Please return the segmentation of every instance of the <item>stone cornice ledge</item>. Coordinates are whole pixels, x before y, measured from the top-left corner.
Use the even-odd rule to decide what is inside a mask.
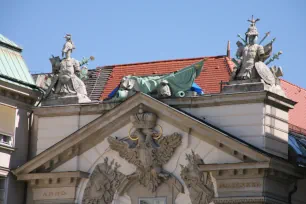
[[[16,180],[20,180],[27,181],[32,188],[49,188],[54,187],[52,188],[63,187],[76,187],[80,183],[81,179],[86,179],[89,177],[89,173],[80,171],[76,171],[72,172],[62,172],[42,173],[34,173],[18,175]]]
[[[194,108],[203,107],[216,106],[227,105],[238,104],[257,103],[264,102],[272,105],[277,106],[282,109],[288,110],[293,108],[296,103],[289,99],[267,91],[261,91],[259,92],[237,93],[226,94],[222,93],[218,94],[206,94],[202,96],[198,97],[171,98],[167,99],[162,99],[161,101],[167,104],[176,108]]]
[[[89,177],[89,173],[80,171],[76,171],[72,172],[61,172],[43,173],[34,173],[18,175],[17,178],[17,180],[33,180],[37,179],[60,178],[87,178]]]
[[[210,171],[223,170],[240,169],[246,169],[265,168],[269,168],[269,162],[242,162],[240,163],[220,164],[204,164],[198,165],[200,170],[203,171]]]
[[[207,164],[199,165],[199,169],[202,171],[215,171],[226,170],[251,169],[271,169],[299,178],[305,178],[306,176],[305,172],[302,170],[294,166],[287,162],[279,160],[280,159],[272,159],[268,162],[243,162],[239,163],[221,164]]]
[[[259,203],[266,204],[287,204],[287,202],[281,201],[266,197],[231,197],[227,198],[215,198],[214,201],[215,204],[242,204],[240,203],[247,204],[261,204]]]
[[[92,102],[88,103],[68,105],[48,106],[44,106],[33,108],[33,110],[34,114],[40,117],[64,116],[75,115],[80,115],[101,114],[116,107],[116,106],[121,103],[111,103],[95,102]]]
[[[10,146],[6,145],[0,143],[0,149],[8,151],[11,153],[15,151],[15,148]]]

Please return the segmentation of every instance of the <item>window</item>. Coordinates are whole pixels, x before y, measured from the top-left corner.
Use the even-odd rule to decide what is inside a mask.
[[[0,103],[0,144],[10,145],[11,146],[13,145],[15,130],[16,111],[16,108],[14,107],[3,104]]]
[[[5,189],[5,178],[1,177],[0,178],[0,204],[3,204],[4,203]]]
[[[12,141],[13,137],[12,136],[8,136],[6,135],[0,134],[0,142],[1,144],[5,144],[11,146],[12,146],[12,145],[13,139]]]
[[[166,204],[166,197],[159,197],[155,198],[140,198],[139,200],[139,204]]]

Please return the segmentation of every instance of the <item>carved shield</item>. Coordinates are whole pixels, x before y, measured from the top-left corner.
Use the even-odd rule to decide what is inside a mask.
[[[275,84],[275,78],[271,71],[270,70],[265,63],[264,63],[260,61],[255,63],[255,67],[257,71],[260,76],[266,83],[271,85]]]

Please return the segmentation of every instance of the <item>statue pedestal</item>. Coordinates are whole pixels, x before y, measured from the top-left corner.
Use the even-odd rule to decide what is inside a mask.
[[[260,79],[252,79],[248,80],[237,80],[228,82],[228,84],[223,86],[221,92],[224,93],[236,93],[247,92],[266,91],[271,91],[269,92],[275,93],[281,96],[286,97],[285,93],[279,85],[275,85],[271,86],[272,85],[267,84]]]
[[[42,106],[48,106],[61,105],[76,104],[89,102],[91,101],[86,95],[78,94],[74,94],[60,95],[55,94],[51,95],[46,99],[42,101]]]
[[[252,80],[237,80],[228,82],[228,84],[223,86],[222,91],[222,93],[232,93],[245,92],[260,91],[267,90],[266,84],[259,79],[254,79]]]

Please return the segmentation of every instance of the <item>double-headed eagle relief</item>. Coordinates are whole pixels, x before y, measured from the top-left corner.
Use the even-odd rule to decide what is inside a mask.
[[[112,137],[108,137],[108,141],[111,149],[117,151],[121,157],[130,163],[136,166],[136,172],[130,175],[125,175],[118,171],[120,165],[112,160],[110,163],[106,157],[104,162],[97,165],[92,173],[85,189],[82,203],[87,204],[111,204],[116,193],[120,195],[125,192],[126,188],[129,187],[137,182],[145,187],[152,193],[156,192],[158,187],[163,183],[166,183],[172,186],[175,191],[176,195],[181,192],[184,193],[183,185],[170,173],[163,169],[163,165],[169,161],[174,153],[177,147],[181,145],[182,141],[182,137],[177,133],[167,136],[163,136],[162,127],[156,124],[157,120],[156,114],[148,112],[144,112],[142,105],[140,105],[138,112],[130,116],[130,121],[132,122],[133,126],[129,133],[129,140],[134,141],[132,145],[114,138]]]
[[[138,179],[139,183],[148,188],[150,191],[155,192],[160,184],[170,178],[170,173],[165,171],[162,167],[165,164],[170,160],[177,147],[181,145],[182,137],[177,133],[167,136],[162,137],[162,128],[159,126],[159,132],[155,131],[157,116],[153,113],[144,112],[141,106],[138,112],[130,117],[130,119],[133,124],[134,131],[130,130],[129,137],[132,140],[138,141],[136,147],[130,147],[129,144],[111,137],[107,138],[111,148],[119,153],[119,155],[130,163],[135,165],[137,169],[135,173],[128,177],[133,177]]]

